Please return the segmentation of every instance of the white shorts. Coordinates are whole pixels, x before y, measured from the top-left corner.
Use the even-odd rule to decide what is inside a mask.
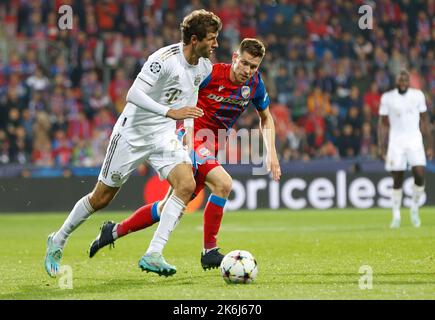
[[[426,160],[424,148],[422,141],[417,143],[404,145],[394,144],[389,145],[386,159],[385,168],[388,171],[406,171],[408,163],[410,167],[419,166],[426,166]]]
[[[114,132],[110,139],[106,154],[98,179],[108,186],[115,187],[119,187],[127,181],[131,173],[141,164],[146,161],[156,170],[159,175],[160,179],[166,179],[173,168],[180,163],[186,163],[191,164],[190,157],[175,134],[170,134],[158,141],[155,140],[143,146],[134,147],[128,143],[126,139],[118,132]]]

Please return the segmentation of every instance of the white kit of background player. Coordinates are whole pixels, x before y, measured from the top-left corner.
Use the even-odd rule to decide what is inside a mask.
[[[387,127],[389,124],[388,139],[388,149],[385,161],[385,169],[393,174],[392,204],[393,218],[391,225],[392,229],[400,226],[400,208],[402,201],[402,194],[403,174],[409,164],[412,169],[414,177],[414,182],[412,200],[410,211],[411,221],[415,227],[419,227],[421,223],[419,216],[419,201],[424,191],[424,182],[423,174],[426,163],[426,157],[422,134],[420,130],[420,123],[421,117],[425,128],[427,124],[427,108],[423,91],[409,87],[409,76],[406,71],[402,71],[397,80],[397,88],[382,94],[379,112],[380,118],[380,125]],[[384,137],[381,134],[379,138],[381,141]]]

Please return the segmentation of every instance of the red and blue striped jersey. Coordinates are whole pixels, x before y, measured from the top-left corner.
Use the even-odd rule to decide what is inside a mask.
[[[249,79],[241,85],[235,84],[230,80],[230,74],[231,64],[218,63],[213,65],[212,73],[200,83],[197,106],[203,109],[204,115],[194,120],[195,148],[203,143],[211,151],[216,154],[220,146],[218,146],[218,130],[221,129],[228,131],[248,106],[251,101],[258,111],[264,110],[269,106],[270,100],[265,88],[261,75],[258,71]],[[202,129],[209,129],[214,133],[215,141],[205,141],[207,138],[202,138],[196,133]]]

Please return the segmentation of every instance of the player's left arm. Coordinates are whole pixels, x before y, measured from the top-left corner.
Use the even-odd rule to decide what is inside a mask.
[[[259,115],[260,119],[260,128],[262,133],[263,139],[265,142],[267,153],[266,163],[268,171],[271,171],[273,180],[278,181],[281,175],[281,171],[279,162],[275,146],[275,128],[274,121],[269,108],[270,100],[268,95],[263,81],[259,72],[258,74],[258,84],[255,95],[251,101],[255,106]]]
[[[426,155],[429,160],[432,160],[433,154],[433,142],[431,126],[430,119],[427,109],[426,100],[424,93],[422,91],[418,91],[419,98],[418,99],[418,109],[420,113],[420,129],[424,138],[425,142]]]
[[[433,140],[431,126],[428,111],[424,111],[426,112],[420,113],[420,126],[422,134],[423,134],[424,140],[426,144],[426,155],[429,160],[432,160],[433,156]]]
[[[260,121],[260,126],[263,138],[265,142],[267,153],[267,169],[272,172],[272,176],[273,180],[277,181],[280,179],[281,173],[280,165],[277,154],[275,146],[275,127],[273,118],[270,112],[269,108],[262,110],[258,110]]]

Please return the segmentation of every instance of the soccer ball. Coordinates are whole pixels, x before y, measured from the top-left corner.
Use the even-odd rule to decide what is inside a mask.
[[[255,259],[251,253],[247,251],[243,250],[235,250],[228,253],[223,259],[220,266],[220,269],[222,276],[226,283],[250,283],[254,281],[257,275],[258,271],[257,263]]]

